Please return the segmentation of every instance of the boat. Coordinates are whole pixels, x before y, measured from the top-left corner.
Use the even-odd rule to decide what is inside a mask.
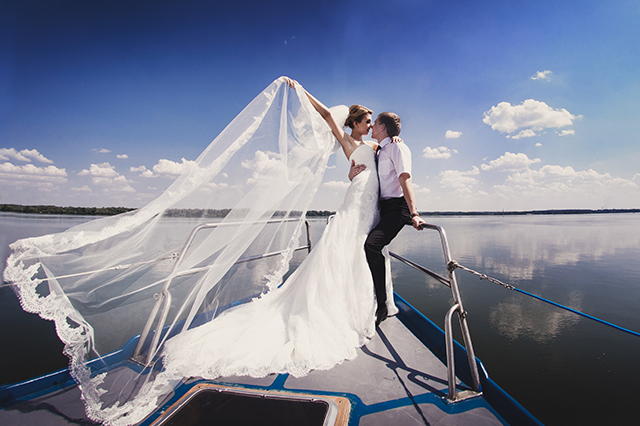
[[[185,378],[165,397],[157,402],[153,410],[139,425],[199,425],[203,424],[274,425],[438,425],[542,425],[537,419],[490,378],[482,363],[474,354],[466,313],[459,292],[445,231],[439,225],[427,225],[426,229],[438,233],[448,276],[441,275],[395,253],[390,253],[393,258],[430,276],[450,288],[453,302],[444,320],[444,330],[398,295],[394,294],[399,313],[383,322],[372,339],[358,350],[358,357],[326,371],[312,371],[306,376],[297,378],[286,374],[273,374],[262,378],[242,377],[221,377],[215,380]],[[69,370],[65,369],[0,388],[0,425],[36,423],[40,425],[77,424],[96,424],[86,415],[80,390]],[[177,330],[165,324],[170,298],[171,277],[159,294],[145,326],[139,335],[132,337],[122,348],[86,363],[93,375],[116,371],[122,377],[152,374],[162,369],[162,364],[155,355],[164,340]],[[176,255],[174,270],[198,233],[204,230],[217,227],[219,223],[198,225],[186,239],[182,253]],[[239,258],[236,263],[252,262],[282,254],[278,251]],[[458,319],[462,343],[453,339],[454,316]],[[311,251],[309,224],[307,221],[307,242],[294,251]],[[218,311],[247,302],[251,297],[232,302]],[[202,315],[191,324],[195,326],[207,319]]]

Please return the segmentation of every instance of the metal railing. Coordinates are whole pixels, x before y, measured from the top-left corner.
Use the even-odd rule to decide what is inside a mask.
[[[467,314],[464,310],[455,275],[455,267],[450,266],[452,261],[445,231],[440,226],[428,224],[424,228],[437,231],[440,237],[444,258],[448,273],[448,278],[441,275],[395,253],[390,252],[391,256],[446,285],[451,288],[454,303],[445,316],[445,339],[447,364],[448,392],[449,401],[458,401],[476,395],[480,392],[480,383],[479,376],[467,321]],[[211,267],[200,267],[178,272],[176,272],[199,231],[222,226],[236,226],[241,223],[209,223],[200,225],[193,229],[186,241],[180,254],[175,256],[177,260],[172,271],[160,293],[155,295],[156,301],[138,342],[132,358],[136,361],[146,365],[150,365],[156,352],[169,311],[172,298],[169,290],[174,278],[205,271]],[[453,316],[457,312],[470,368],[473,392],[458,393],[456,387],[453,335],[452,330]],[[286,249],[274,252],[238,259],[234,264],[242,263],[274,256],[284,253]],[[154,334],[145,358],[142,351],[156,317],[158,318]],[[296,251],[305,249],[310,252],[311,248],[309,222],[305,220],[307,244],[293,249]],[[300,220],[298,219],[283,219],[260,222],[267,224]],[[158,313],[162,307],[162,311],[159,318]]]
[[[445,316],[445,339],[446,349],[449,401],[457,401],[477,395],[480,391],[480,381],[472,343],[467,321],[467,314],[463,306],[455,275],[455,267],[450,266],[452,260],[446,235],[444,229],[439,226],[430,224],[426,224],[423,228],[434,230],[439,233],[443,251],[445,263],[447,266],[448,278],[429,270],[422,266],[395,253],[390,252],[391,256],[421,272],[428,275],[451,288],[453,299],[453,304]],[[471,373],[472,385],[473,392],[457,393],[456,383],[453,336],[452,330],[453,314],[457,313],[467,354],[468,361]]]
[[[180,253],[175,256],[177,260],[160,293],[154,295],[156,301],[142,332],[132,356],[133,360],[147,366],[151,364],[159,343],[164,326],[165,326],[171,304],[172,298],[169,288],[175,278],[192,274],[206,271],[212,267],[209,266],[194,268],[179,272],[177,271],[197,234],[202,230],[225,226],[237,226],[243,224],[243,222],[228,222],[224,223],[208,223],[202,224],[193,229],[186,241]],[[286,252],[287,249],[239,259],[234,264],[234,265],[275,256]],[[305,220],[307,244],[293,249],[295,251],[304,250],[311,251],[311,246],[309,222]],[[158,317],[152,340],[145,357],[142,352],[156,317]],[[286,222],[299,221],[299,218],[291,218],[289,219],[279,219],[260,221],[251,223],[260,224],[269,224]],[[162,307],[162,311],[159,318],[158,313]]]

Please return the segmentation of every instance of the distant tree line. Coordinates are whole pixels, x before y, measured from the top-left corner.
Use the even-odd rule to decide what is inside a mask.
[[[198,218],[225,218],[233,210],[229,209],[167,209],[162,216],[169,217]],[[333,214],[336,212],[330,211],[326,211],[308,210],[306,214],[307,217],[325,217]],[[291,211],[289,214],[290,217],[298,217],[302,215],[302,211]],[[283,211],[277,211],[272,215],[275,217],[283,217],[288,213]],[[238,214],[243,212],[236,210]]]
[[[636,213],[640,212],[640,209],[599,209],[595,210],[589,209],[550,209],[548,210],[516,211],[480,211],[464,212],[460,211],[456,212],[419,212],[423,216],[481,216],[485,215],[490,216],[504,216],[527,215],[558,215],[581,214],[596,214],[619,213]]]
[[[58,215],[76,215],[99,216],[108,216],[115,215],[134,210],[136,209],[121,207],[66,207],[47,205],[42,205],[28,206],[9,204],[0,204],[0,211],[3,212]]]
[[[135,210],[134,208],[118,207],[77,207],[67,206],[67,207],[48,205],[30,205],[0,204],[0,212],[35,214],[64,215],[111,216]],[[225,218],[233,209],[167,209],[162,216],[169,217],[198,218]],[[326,211],[309,210],[306,214],[307,217],[326,217],[336,213],[333,211]],[[302,211],[292,211],[289,216],[298,217],[302,215]],[[275,211],[274,217],[282,217],[287,213],[282,211]]]
[[[196,218],[223,218],[227,216],[231,210],[231,209],[167,209],[162,216],[169,217]]]
[[[46,205],[27,206],[11,204],[0,204],[0,212],[39,214],[106,216],[115,215],[131,211],[136,209],[123,207],[65,207]],[[503,216],[526,215],[591,214],[622,213],[639,213],[640,209],[599,209],[595,210],[585,209],[558,209],[556,210],[509,211],[480,211],[464,212],[460,211],[442,212],[419,212],[423,216]],[[225,218],[233,209],[167,209],[163,215],[167,217],[202,218]],[[336,211],[318,210],[307,210],[306,217],[327,217],[333,215]],[[297,217],[301,216],[302,211],[291,211],[288,216]],[[283,211],[276,211],[274,217],[283,217],[287,213]]]

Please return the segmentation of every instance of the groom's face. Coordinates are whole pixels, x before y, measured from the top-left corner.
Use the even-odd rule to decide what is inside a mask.
[[[381,124],[378,118],[377,117],[372,127],[372,136],[371,136],[374,140],[381,141],[385,138],[387,137],[386,132],[385,125]]]

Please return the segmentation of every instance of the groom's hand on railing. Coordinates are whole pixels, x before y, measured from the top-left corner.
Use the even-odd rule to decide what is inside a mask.
[[[412,214],[412,226],[417,230],[423,230],[426,223],[417,213],[413,213],[415,214]]]

